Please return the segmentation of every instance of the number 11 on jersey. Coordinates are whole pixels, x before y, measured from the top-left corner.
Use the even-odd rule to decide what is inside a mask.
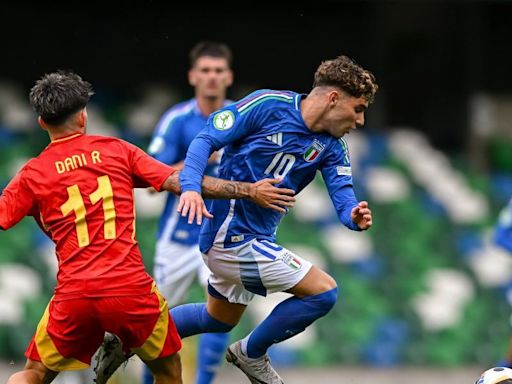
[[[75,224],[79,248],[86,246],[90,243],[86,217],[86,210],[82,195],[77,184],[67,187],[68,199],[61,207],[61,213],[65,216],[75,211]],[[113,198],[113,192],[109,178],[106,174],[97,178],[98,183],[98,187],[93,193],[89,195],[92,204],[96,204],[101,199],[104,215],[104,235],[105,239],[114,239],[116,236],[115,210]]]

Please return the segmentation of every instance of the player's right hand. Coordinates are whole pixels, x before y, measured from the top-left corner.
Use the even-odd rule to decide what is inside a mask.
[[[177,211],[180,212],[182,217],[186,217],[188,214],[188,224],[192,224],[195,218],[198,225],[202,223],[203,216],[210,219],[214,217],[207,209],[205,205],[204,201],[202,197],[198,192],[192,191],[186,191],[180,195],[180,198],[178,206]]]
[[[275,187],[275,184],[282,182],[283,178],[267,179],[263,179],[253,184],[253,191],[251,195],[251,200],[264,208],[270,208],[281,213],[286,213],[286,208],[294,206],[295,200],[295,191],[291,189]]]

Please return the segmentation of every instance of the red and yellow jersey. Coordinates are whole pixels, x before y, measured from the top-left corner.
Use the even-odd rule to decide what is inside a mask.
[[[174,169],[154,159],[137,147],[117,138],[75,134],[51,142],[37,158],[32,159],[22,168],[5,189],[0,199],[0,228],[7,229],[14,225],[27,215],[32,215],[55,243],[59,267],[54,299],[140,294],[141,289],[150,293],[152,280],[146,272],[135,236],[135,218],[133,188],[151,186],[158,190]]]

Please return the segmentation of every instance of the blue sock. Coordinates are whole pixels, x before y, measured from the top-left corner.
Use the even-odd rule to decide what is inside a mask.
[[[208,384],[212,383],[223,359],[225,350],[226,350],[229,339],[229,333],[207,333],[200,336],[198,354],[198,365],[196,375],[196,384]]]
[[[512,368],[512,361],[505,359],[501,360],[496,364],[496,367],[503,367]]]
[[[151,372],[147,366],[145,365],[143,366],[142,379],[142,384],[153,384],[154,382],[154,378]]]
[[[185,304],[174,307],[170,311],[172,317],[174,321],[181,339],[192,335],[204,333],[220,333],[229,332],[234,326],[230,325],[217,320],[208,314],[205,303],[195,303],[191,304]]]
[[[329,291],[317,295],[309,296],[302,298],[292,297],[278,304],[266,319],[256,327],[250,335],[243,340],[246,342],[246,353],[249,358],[256,358],[265,354],[270,346],[276,343],[281,342],[301,332],[317,319],[327,314],[336,303],[338,290],[337,287]]]

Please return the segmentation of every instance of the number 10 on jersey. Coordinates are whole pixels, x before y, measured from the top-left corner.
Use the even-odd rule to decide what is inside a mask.
[[[294,155],[288,154],[282,153],[284,152],[280,152],[275,155],[273,159],[264,172],[265,174],[269,174],[273,173],[274,178],[284,178],[289,171],[290,171],[294,164],[296,159]]]

